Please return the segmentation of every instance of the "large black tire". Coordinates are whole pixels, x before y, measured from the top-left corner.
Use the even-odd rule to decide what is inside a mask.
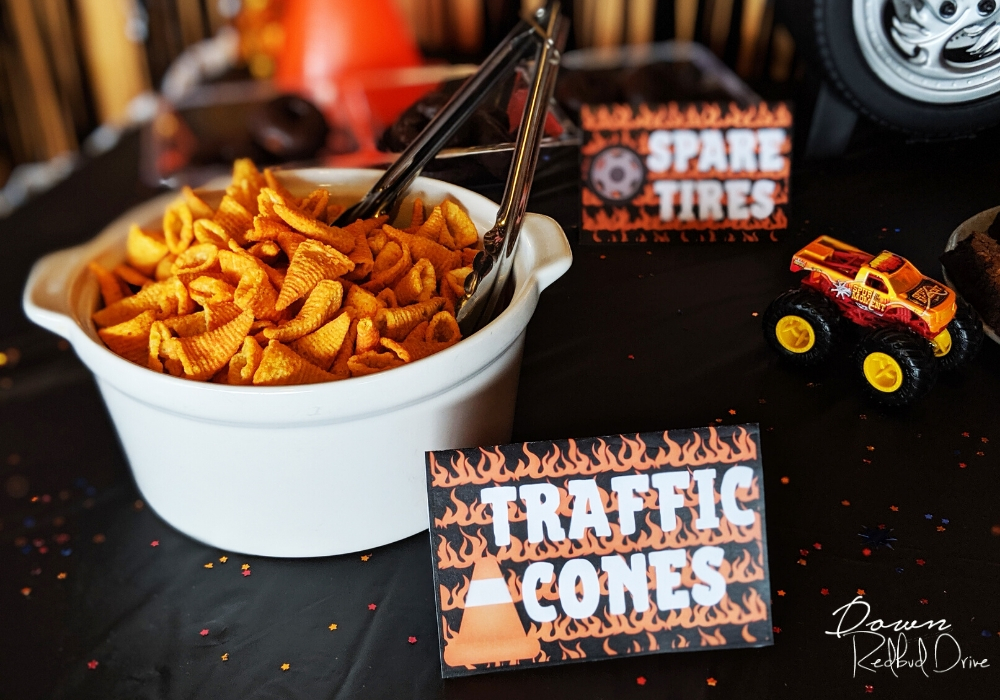
[[[864,391],[870,400],[888,406],[896,407],[909,405],[929,392],[936,381],[940,363],[934,355],[930,344],[923,338],[911,333],[887,328],[873,331],[864,336],[855,353],[854,360]],[[894,370],[902,373],[896,388],[879,387],[869,379],[866,364],[870,357],[873,366],[877,367],[878,357],[871,357],[877,353],[887,355],[897,364]]]
[[[828,358],[838,339],[841,316],[836,305],[820,293],[806,287],[800,287],[781,294],[769,305],[764,314],[762,323],[765,339],[784,361],[795,366],[804,367],[817,365]],[[814,338],[810,347],[804,351],[793,351],[784,345],[778,335],[778,325],[785,317],[797,317],[808,323]]]
[[[819,61],[833,86],[857,111],[881,125],[926,138],[944,138],[967,135],[994,125],[1000,122],[1000,94],[994,94],[974,101],[955,103],[938,103],[919,101],[904,96],[884,83],[869,66],[860,48],[852,17],[852,3],[846,0],[813,0],[812,27]],[[789,0],[785,5],[797,5],[794,12],[799,13],[808,6],[803,0]]]
[[[951,338],[951,348],[947,354],[937,358],[942,370],[947,371],[953,370],[973,359],[978,353],[981,347],[985,336],[980,318],[973,308],[960,298],[955,316],[947,327]]]

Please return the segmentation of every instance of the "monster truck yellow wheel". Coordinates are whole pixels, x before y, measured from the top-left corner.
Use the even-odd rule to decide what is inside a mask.
[[[934,357],[941,358],[948,355],[952,347],[952,338],[950,333],[946,327],[931,341],[933,347]]]
[[[864,376],[871,386],[879,391],[887,393],[895,392],[903,385],[904,373],[899,363],[888,354],[880,352],[872,352],[865,357],[863,364]]]
[[[807,352],[812,349],[816,341],[816,336],[811,324],[804,318],[794,315],[786,315],[778,320],[775,329],[775,336],[781,346],[790,352],[799,354]]]

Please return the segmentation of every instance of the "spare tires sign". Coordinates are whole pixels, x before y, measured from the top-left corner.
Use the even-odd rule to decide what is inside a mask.
[[[785,103],[755,105],[744,109],[735,105],[670,103],[659,107],[619,105],[584,106],[580,114],[585,136],[582,152],[582,243],[751,242],[777,239],[777,233],[787,228],[792,115]]]

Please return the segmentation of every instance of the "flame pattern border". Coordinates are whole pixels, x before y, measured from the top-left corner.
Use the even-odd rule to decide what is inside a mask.
[[[773,644],[759,428],[753,424],[515,444],[426,453],[435,586],[443,678],[505,669],[632,655],[720,648],[755,647]],[[649,552],[667,548],[688,548],[688,565],[681,570],[681,586],[688,589],[698,581],[689,564],[694,546],[721,546],[726,554],[719,570],[727,584],[727,593],[718,604],[659,612],[655,604],[655,570],[647,569],[651,608],[638,614],[629,603],[625,615],[610,615],[604,597],[595,615],[582,621],[567,617],[558,605],[559,592],[555,580],[536,592],[541,602],[556,603],[559,615],[551,624],[531,622],[522,606],[521,578],[531,561],[551,560],[559,571],[561,560],[586,556],[599,570],[600,556],[615,553]],[[620,474],[709,467],[717,469],[716,484],[720,483],[726,469],[737,464],[754,469],[753,484],[735,491],[740,507],[756,511],[753,525],[733,526],[719,510],[720,526],[712,530],[696,531],[698,496],[694,483],[683,493],[684,505],[676,510],[681,526],[666,534],[658,525],[656,490],[643,494],[644,511],[638,515],[635,534],[621,535],[616,518],[617,500],[609,479]],[[533,660],[455,668],[443,663],[443,648],[458,632],[474,562],[486,553],[498,561],[527,634],[538,638],[543,652]],[[496,548],[490,536],[491,508],[477,500],[482,487],[548,481],[561,490],[558,512],[566,527],[572,510],[565,479],[595,477],[611,526],[611,537],[598,537],[590,530],[583,541],[528,543],[523,536],[525,513],[516,501],[508,505],[512,544]],[[607,594],[607,576],[602,572],[599,579],[603,596]]]

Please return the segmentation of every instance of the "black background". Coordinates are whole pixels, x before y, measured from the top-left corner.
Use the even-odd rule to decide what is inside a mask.
[[[961,142],[911,145],[886,136],[828,165],[796,164],[792,185],[792,232],[785,243],[646,247],[576,247],[573,269],[544,293],[528,330],[513,436],[517,441],[648,431],[721,423],[761,424],[775,639],[774,647],[640,657],[443,681],[439,677],[430,554],[426,532],[371,553],[313,560],[250,558],[205,547],[177,533],[142,506],[91,376],[72,355],[20,313],[20,294],[30,265],[41,254],[88,239],[128,207],[151,195],[136,185],[137,140],[133,137],[0,223],[0,348],[17,347],[21,361],[0,371],[0,698],[289,698],[380,697],[715,698],[864,696],[869,683],[874,697],[991,697],[1000,656],[1000,550],[997,465],[1000,349],[990,341],[974,364],[942,380],[921,405],[890,414],[864,403],[845,360],[807,375],[782,368],[761,339],[759,312],[794,280],[787,266],[798,245],[827,233],[874,252],[888,247],[933,276],[939,275],[938,256],[950,231],[967,217],[997,204],[997,136]],[[888,620],[946,618],[966,655],[990,659],[991,667],[923,677],[917,670],[853,674],[850,641],[829,638],[833,610],[853,599],[862,588],[876,615]],[[575,175],[540,183],[532,207],[570,221],[577,205]],[[863,556],[862,526],[891,528],[895,546]],[[15,499],[5,490],[24,483],[27,495]]]

